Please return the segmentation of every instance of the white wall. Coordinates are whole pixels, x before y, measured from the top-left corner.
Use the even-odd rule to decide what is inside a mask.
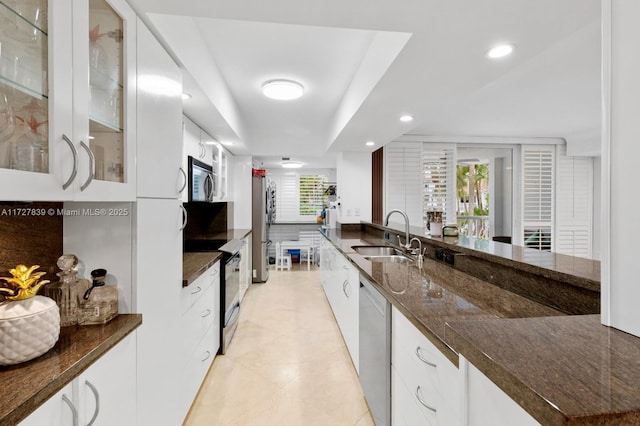
[[[230,156],[228,166],[229,180],[228,178],[229,191],[233,198],[233,227],[237,229],[252,229],[252,156]]]
[[[640,275],[640,263],[637,258],[637,242],[640,232],[636,225],[640,202],[637,193],[638,182],[637,171],[640,154],[640,119],[640,54],[640,27],[637,20],[640,15],[640,2],[603,0],[603,130],[603,144],[601,170],[602,176],[602,238],[601,251],[602,265],[601,299],[602,323],[640,337],[640,311],[637,306],[640,299],[640,288],[637,284],[637,279]]]
[[[372,201],[371,194],[372,189],[371,184],[372,175],[371,166],[371,153],[367,152],[343,152],[338,154],[337,163],[337,193],[340,206],[338,209],[338,222],[343,223],[360,223],[360,221],[371,221],[371,205]]]

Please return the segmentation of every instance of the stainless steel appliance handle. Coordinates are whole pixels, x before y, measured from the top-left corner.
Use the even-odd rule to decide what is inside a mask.
[[[78,168],[78,156],[77,151],[74,145],[71,141],[67,136],[63,134],[62,136],[63,140],[67,143],[71,150],[73,158],[73,169],[71,174],[68,179],[63,185],[63,190],[66,190],[71,184],[75,178],[77,174]]]
[[[231,314],[226,324],[224,324],[224,327],[226,327],[230,324],[232,324],[238,320],[240,313],[241,309],[240,302],[237,302],[234,306]]]
[[[89,186],[95,177],[95,157],[92,151],[88,145],[81,141],[80,146],[85,149],[88,154],[89,158],[89,176],[85,182],[81,187],[80,190],[83,191]]]
[[[437,364],[435,364],[427,360],[422,356],[421,352],[421,348],[419,345],[416,349],[416,355],[420,361],[421,361],[429,366],[434,367],[432,368],[437,368]]]
[[[437,413],[437,409],[434,408],[429,405],[422,399],[421,394],[421,390],[420,392],[421,387],[419,385],[416,390],[415,395],[419,402],[425,407],[429,410],[433,412],[433,413]]]
[[[96,404],[93,416],[87,424],[87,426],[89,426],[93,425],[99,414],[100,408],[100,399],[99,394],[95,386],[92,384],[87,380],[85,380],[85,383],[87,387],[91,390],[94,395]]]
[[[63,393],[62,398],[63,402],[65,402],[70,408],[72,412],[72,425],[74,426],[78,426],[78,413],[76,408],[72,401],[65,395]]]
[[[185,228],[187,224],[188,220],[188,214],[186,210],[183,205],[184,204],[180,204],[179,206],[182,211],[183,218],[183,222],[181,227],[180,227],[179,231],[183,231]]]
[[[213,179],[211,175],[207,174],[206,178],[205,176],[204,184],[205,198],[208,202],[212,199],[213,191]]]
[[[183,168],[181,167],[179,167],[179,173],[183,176],[184,180],[184,181],[178,192],[180,194],[183,192],[187,185],[188,181],[187,175]]]

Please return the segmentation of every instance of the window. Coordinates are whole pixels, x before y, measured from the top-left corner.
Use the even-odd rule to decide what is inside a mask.
[[[299,177],[299,212],[300,216],[312,216],[316,217],[319,210],[323,208],[325,199],[324,192],[326,184],[328,180],[327,176],[317,175],[303,175]]]
[[[302,174],[294,172],[287,172],[282,174],[274,173],[270,173],[270,178],[275,187],[276,201],[276,223],[291,222],[315,222],[319,211],[322,210],[326,200],[325,190],[328,184],[329,178],[328,174],[318,173],[312,173]]]

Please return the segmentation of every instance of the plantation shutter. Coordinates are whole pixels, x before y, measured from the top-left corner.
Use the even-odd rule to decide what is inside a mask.
[[[552,232],[553,228],[554,208],[554,153],[555,147],[545,147],[523,146],[522,156],[523,180],[523,234],[525,246],[547,251],[552,250],[554,242]]]
[[[592,241],[593,177],[593,159],[588,157],[568,157],[564,155],[564,146],[562,152],[558,157],[556,188],[557,192],[556,205],[556,227],[554,251],[567,255],[590,258],[592,254]]]
[[[325,185],[328,180],[328,176],[316,175],[302,175],[299,179],[299,216],[311,216],[316,217],[319,210],[322,210],[323,206],[323,197]]]
[[[455,148],[443,147],[424,142],[422,152],[423,188],[423,220],[426,222],[428,211],[438,211],[443,212],[443,223],[456,223],[457,219],[455,215],[456,192],[455,165]]]
[[[423,227],[423,192],[421,155],[422,149],[422,143],[410,142],[392,142],[385,146],[384,150],[385,162],[385,170],[386,192],[385,209],[386,213],[394,209],[400,209],[406,212],[412,226]],[[399,223],[403,220],[399,217],[394,216],[389,220]]]
[[[276,184],[276,222],[284,222],[297,221],[298,219],[299,204],[298,189],[298,174],[288,174],[275,177],[274,180]]]

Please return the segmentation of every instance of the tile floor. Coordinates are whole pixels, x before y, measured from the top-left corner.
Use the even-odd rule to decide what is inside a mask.
[[[367,406],[353,365],[320,283],[319,270],[306,271],[306,263],[302,269],[295,265],[292,271],[271,271],[268,283],[251,286],[244,299],[239,327],[227,353],[216,358],[185,421],[185,426],[247,426],[258,425],[305,426],[318,425],[355,426],[374,425]]]

